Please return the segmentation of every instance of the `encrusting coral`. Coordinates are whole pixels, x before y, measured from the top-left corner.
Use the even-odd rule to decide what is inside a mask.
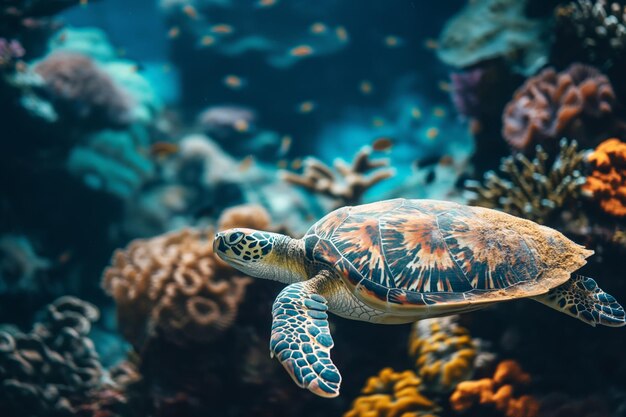
[[[619,125],[615,120],[614,115],[616,98],[611,84],[607,77],[591,66],[573,63],[567,70],[558,73],[551,67],[529,79],[516,91],[512,99],[506,107],[503,114],[503,127],[502,134],[512,148],[519,151],[532,151],[535,145],[540,144],[548,149],[552,148],[561,137],[569,137],[575,139],[584,145],[594,144],[599,137],[606,137],[606,133],[613,133],[619,129]]]
[[[550,156],[541,146],[537,146],[535,157],[531,160],[521,153],[503,159],[500,168],[501,174],[490,171],[485,174],[483,183],[471,180],[465,183],[469,204],[479,205],[484,207],[500,209],[508,213],[542,223],[546,222],[551,214],[564,206],[568,202],[576,200],[581,193],[581,187],[585,182],[585,178],[581,172],[585,152],[579,151],[576,141],[568,141],[564,139],[560,141],[560,150],[554,161],[549,165]]]
[[[183,346],[196,343],[209,343],[233,324],[251,278],[239,275],[236,271],[217,259],[213,252],[213,232],[188,229],[184,229],[148,239],[135,240],[124,250],[115,251],[111,265],[104,272],[103,287],[116,301],[119,327],[126,338],[138,349],[150,338],[159,335],[169,341]],[[218,220],[218,224],[254,228],[266,228],[269,216],[258,207],[240,206],[227,212]]]
[[[100,312],[92,305],[73,297],[66,296],[58,299],[48,307],[42,320],[33,327],[32,331],[26,334],[6,328],[0,330],[0,415],[40,416],[60,416],[73,415],[74,407],[86,400],[90,391],[103,385],[104,373],[92,340],[88,338],[92,323],[98,319]]]
[[[303,174],[297,174],[287,171],[282,172],[282,179],[292,184],[303,187],[315,193],[329,197],[334,200],[336,207],[359,204],[367,190],[377,184],[395,175],[395,171],[389,167],[389,159],[372,159],[370,147],[363,147],[355,156],[351,164],[337,158],[334,163],[334,170],[324,163],[313,157],[306,158],[303,163],[304,169]]]
[[[85,120],[103,126],[126,126],[132,122],[132,102],[129,95],[115,84],[111,77],[96,65],[92,59],[82,54],[66,52],[57,52],[50,55],[36,65],[34,69],[44,80],[48,91],[54,100],[64,109],[64,113],[79,120]]]
[[[415,362],[416,371],[430,391],[445,393],[453,391],[458,382],[471,378],[474,368],[474,363],[477,356],[477,344],[472,338],[468,330],[458,324],[458,316],[435,318],[418,321],[414,324],[409,341],[409,355]]]
[[[517,396],[515,390],[529,384],[531,379],[529,374],[525,373],[515,361],[506,360],[499,363],[492,378],[488,378],[472,381],[466,381],[459,383],[450,398],[450,403],[453,410],[457,412],[464,412],[477,407],[497,410],[507,417],[535,417],[539,410],[539,402],[531,396],[527,395]]]
[[[439,409],[435,402],[424,396],[421,392],[423,388],[421,379],[412,371],[396,372],[390,368],[385,368],[376,376],[370,377],[362,391],[362,395],[355,400],[350,411],[344,413],[344,417],[436,417]]]
[[[608,214],[619,217],[626,216],[626,144],[617,139],[613,138],[602,142],[589,157],[588,161],[591,166],[592,171],[582,188],[584,194],[592,197],[597,200],[602,210]]]

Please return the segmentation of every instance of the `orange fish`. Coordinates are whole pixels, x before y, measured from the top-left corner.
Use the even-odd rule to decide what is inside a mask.
[[[298,112],[304,114],[309,113],[314,110],[316,105],[313,101],[307,101],[300,103],[298,106]]]
[[[274,6],[277,2],[277,0],[259,0],[257,4],[258,4],[259,7],[269,7]]]
[[[433,140],[437,138],[439,135],[439,129],[436,127],[431,127],[426,130],[426,136],[429,140]]]
[[[327,30],[327,28],[325,24],[320,22],[315,22],[317,23],[313,23],[310,28],[310,31],[315,34],[321,34],[326,32]]]
[[[391,48],[394,47],[400,46],[401,43],[401,39],[395,36],[391,35],[385,37],[384,41],[386,45],[387,46]]]
[[[381,127],[385,125],[385,120],[379,117],[374,117],[372,120],[372,125],[375,127]]]
[[[183,12],[189,17],[192,19],[196,19],[198,18],[198,14],[196,9],[191,5],[185,5],[183,8]]]
[[[335,30],[336,35],[339,40],[344,42],[348,40],[348,33],[346,29],[342,26],[338,26]]]
[[[439,48],[439,44],[438,44],[437,40],[429,38],[428,40],[427,38],[424,44],[426,48],[431,50],[435,50]]]
[[[244,86],[245,82],[243,79],[235,75],[227,75],[224,79],[224,84],[228,87],[235,90],[240,89]]]
[[[436,107],[433,109],[433,113],[436,117],[441,118],[445,117],[446,113],[445,109],[442,107]]]
[[[287,154],[289,151],[291,147],[292,143],[292,138],[290,135],[286,135],[282,137],[280,147],[278,153],[279,156],[283,156]]]
[[[237,119],[234,124],[235,130],[241,133],[247,132],[249,129],[249,122],[244,119]]]
[[[212,25],[211,31],[215,33],[224,34],[229,34],[233,32],[233,27],[227,24],[218,24],[213,26]]]
[[[175,26],[171,28],[170,28],[168,32],[168,36],[170,39],[174,39],[178,37],[180,35],[180,31],[179,27]]]
[[[438,84],[439,89],[444,92],[449,92],[451,91],[451,87],[449,83],[445,81],[439,81]]]
[[[201,43],[202,46],[210,46],[214,44],[215,43],[215,39],[213,36],[209,35],[204,35],[201,39],[200,43]]]
[[[367,95],[372,93],[373,89],[372,83],[371,82],[367,80],[363,80],[359,85],[359,88],[362,94]]]
[[[294,170],[299,170],[302,166],[302,160],[298,158],[295,158],[291,163],[291,168]]]
[[[254,156],[250,155],[246,157],[239,163],[238,170],[243,173],[248,171],[252,166],[254,162]]]
[[[419,108],[415,107],[414,106],[411,110],[411,116],[415,119],[420,119],[422,116],[421,110]]]
[[[372,149],[376,151],[386,151],[391,149],[393,145],[393,141],[391,138],[387,137],[380,137],[376,139],[375,139],[373,143],[372,144]]]
[[[150,154],[155,157],[166,157],[176,153],[179,151],[179,145],[169,142],[165,142],[161,141],[153,144],[150,148]]]
[[[308,45],[300,45],[291,49],[289,53],[293,56],[299,57],[303,57],[313,55],[314,51],[312,47]]]

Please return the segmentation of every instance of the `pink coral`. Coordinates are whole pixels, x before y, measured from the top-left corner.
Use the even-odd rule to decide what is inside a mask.
[[[56,52],[51,55],[36,65],[35,70],[44,80],[48,91],[67,114],[80,119],[84,119],[97,124],[117,126],[125,126],[132,122],[131,110],[132,106],[132,100],[126,92],[116,85],[109,75],[99,68],[91,58],[78,53]]]

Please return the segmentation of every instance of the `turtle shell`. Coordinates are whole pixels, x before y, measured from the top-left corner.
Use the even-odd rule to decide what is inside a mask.
[[[357,297],[368,304],[386,311],[420,308],[437,304],[463,306],[493,302],[542,294],[568,280],[571,273],[585,264],[585,258],[594,253],[568,239],[556,230],[494,210],[441,201],[396,199],[352,207],[345,207],[332,212],[313,225],[304,238],[307,257],[313,261],[334,268]]]

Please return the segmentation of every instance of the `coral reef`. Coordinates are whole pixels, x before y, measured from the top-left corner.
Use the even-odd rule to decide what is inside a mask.
[[[9,40],[5,38],[0,38],[0,70],[14,69],[19,59],[25,55],[25,51],[21,44],[18,40],[13,39]]]
[[[363,195],[373,186],[393,176],[395,171],[389,168],[389,161],[385,159],[372,159],[370,147],[363,147],[355,156],[351,165],[338,158],[334,164],[334,169],[313,157],[306,158],[303,163],[304,169],[303,174],[297,174],[286,171],[282,172],[281,178],[288,182],[305,188],[315,193],[331,198],[335,203],[335,207],[359,204],[362,200]]]
[[[434,402],[422,394],[422,380],[412,371],[396,372],[390,368],[385,368],[376,376],[369,378],[362,391],[362,395],[355,400],[350,411],[344,413],[344,417],[371,417],[375,416],[396,417],[436,417],[440,409]]]
[[[555,212],[561,210],[581,195],[581,187],[585,182],[585,178],[581,171],[585,152],[579,151],[576,141],[569,142],[563,138],[560,142],[560,150],[553,162],[549,164],[550,158],[547,152],[539,145],[536,150],[536,156],[531,160],[522,154],[518,154],[502,159],[500,167],[501,174],[497,174],[493,171],[487,172],[484,177],[484,184],[473,180],[465,181],[468,203],[489,208],[497,208],[511,214],[545,224]]]
[[[478,354],[478,345],[472,338],[468,330],[458,324],[458,316],[448,316],[450,317],[435,318],[418,321],[414,324],[409,341],[409,354],[415,363],[415,367],[425,386],[431,391],[444,393],[453,391],[458,383],[471,378],[474,370],[474,364]]]
[[[104,271],[103,286],[106,292],[116,300],[119,327],[124,336],[139,350],[147,340],[158,335],[176,344],[205,343],[211,341],[233,323],[239,306],[245,294],[246,286],[251,282],[250,278],[239,276],[232,270],[217,262],[212,249],[212,232],[185,229],[149,239],[133,241],[125,250],[117,250],[113,256],[112,265]]]
[[[77,53],[58,52],[50,55],[34,67],[35,71],[41,76],[57,107],[61,109],[66,116],[82,120],[88,125],[121,127],[126,126],[132,122],[131,113],[132,104],[128,95],[114,83],[112,79],[104,72],[88,57]]]
[[[556,141],[564,137],[575,139],[584,146],[592,145],[600,138],[606,138],[608,134],[617,132],[622,127],[616,126],[615,111],[616,99],[609,79],[593,67],[580,64],[573,64],[567,70],[558,73],[552,68],[545,69],[539,74],[527,80],[516,92],[504,111],[502,134],[512,148],[521,151],[531,151],[537,143],[550,150],[555,146]]]
[[[104,373],[92,341],[88,337],[92,324],[99,318],[99,312],[94,306],[73,297],[66,296],[58,299],[48,307],[42,320],[36,324],[31,332],[24,334],[14,329],[0,330],[0,412],[4,415],[44,416],[63,416],[72,415],[76,406],[87,399],[90,391],[100,387],[104,381]]]
[[[539,402],[530,395],[516,395],[518,389],[530,383],[530,375],[524,372],[516,362],[508,360],[499,363],[492,378],[488,378],[472,381],[467,381],[459,383],[450,398],[450,402],[454,411],[465,412],[476,407],[483,409],[495,409],[507,417],[535,417],[539,410]]]
[[[463,68],[496,58],[505,58],[514,69],[524,74],[532,74],[546,63],[548,52],[548,45],[544,40],[547,27],[546,21],[528,18],[525,14],[526,1],[504,0],[477,0],[469,3],[457,14],[447,22],[439,38],[438,57],[447,64],[459,68]]]
[[[588,176],[585,183],[582,187],[582,191],[587,195],[592,197],[597,201],[604,212],[610,215],[618,217],[622,217],[626,216],[626,144],[617,139],[613,138],[602,142],[591,154],[588,159],[591,168],[591,172]]]
[[[225,230],[236,227],[254,228],[260,230],[268,230],[271,226],[271,220],[270,215],[265,208],[259,205],[251,204],[246,204],[244,205],[232,206],[221,213],[217,226],[217,231]]]

